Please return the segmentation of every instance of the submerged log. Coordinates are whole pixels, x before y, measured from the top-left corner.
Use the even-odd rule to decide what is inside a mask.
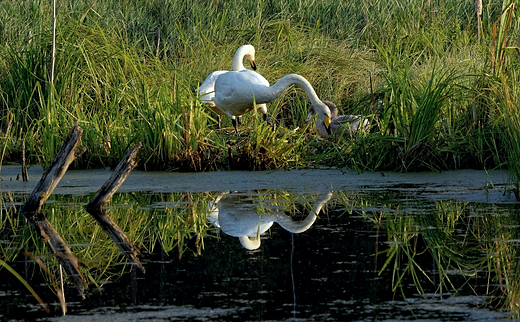
[[[144,273],[145,269],[138,257],[140,253],[139,249],[132,243],[125,233],[106,213],[102,207],[111,199],[114,194],[123,183],[131,172],[137,165],[137,161],[133,161],[142,145],[140,143],[137,147],[128,152],[118,165],[111,176],[99,190],[91,201],[86,207],[87,212],[91,215],[105,232],[115,243],[126,258],[131,262],[135,263]]]
[[[71,251],[65,242],[54,228],[40,211],[43,205],[56,187],[70,165],[78,155],[84,152],[84,149],[75,151],[79,144],[83,131],[76,122],[49,167],[45,172],[25,203],[20,210],[28,221],[39,234],[52,251],[57,258],[59,263],[64,267],[82,297],[85,298],[84,291],[88,286],[84,277],[79,269],[79,260]]]

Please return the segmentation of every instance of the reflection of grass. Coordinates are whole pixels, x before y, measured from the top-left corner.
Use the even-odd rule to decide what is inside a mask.
[[[173,260],[187,254],[194,254],[187,245],[189,240],[195,235],[200,235],[200,244],[203,250],[205,238],[215,236],[210,230],[215,229],[207,219],[209,207],[219,193],[130,193],[126,194],[116,194],[106,207],[106,212],[137,247],[149,253],[155,253],[158,247]],[[80,269],[90,284],[98,288],[107,281],[116,279],[131,269],[132,265],[119,265],[126,263],[126,258],[121,254],[119,249],[95,221],[81,206],[86,204],[92,196],[71,196],[53,195],[42,209],[49,221],[84,265]],[[20,251],[25,251],[42,259],[42,265],[48,268],[49,274],[42,274],[50,289],[54,292],[52,275],[58,276],[59,267],[56,258],[49,255],[49,251],[40,240],[36,239],[36,233],[13,212],[5,211],[6,205],[2,202],[0,216],[0,256],[7,262],[15,261]],[[259,215],[269,214],[274,210],[283,210],[291,214],[311,211],[314,197],[308,198],[287,192],[263,191],[253,193],[250,197],[250,201],[257,205],[256,209]]]
[[[49,309],[39,296],[29,284],[10,266],[7,263],[0,259],[0,266],[6,269],[20,281],[30,292],[39,303],[46,312],[49,312]]]
[[[25,226],[21,220],[20,221],[16,214],[16,208],[12,204],[14,200],[10,194],[6,194],[5,199],[3,194],[0,194],[0,256],[9,261],[14,260],[19,254],[19,249],[16,240],[16,234],[22,226]],[[45,311],[49,313],[49,309],[47,306],[36,292],[22,276],[17,272],[6,262],[0,257],[0,266],[6,269],[21,282],[40,304]],[[8,203],[4,202],[9,199]],[[13,252],[12,249],[18,250]]]
[[[509,309],[517,319],[520,315],[519,307],[520,289],[520,282],[518,277],[520,273],[519,239],[520,235],[518,231],[518,221],[520,218],[518,209],[512,207],[504,210],[498,209],[492,209],[478,217],[470,228],[470,232],[481,241],[479,247],[485,256],[477,268],[481,268],[489,272],[488,278],[489,282],[487,293],[494,296],[495,305]]]
[[[520,271],[517,242],[520,237],[516,227],[519,219],[518,211],[512,207],[505,208],[451,201],[438,201],[431,204],[399,200],[403,197],[402,191],[375,192],[365,193],[335,192],[336,198],[327,205],[339,208],[345,219],[352,213],[373,224],[380,230],[379,241],[384,237],[388,240],[374,254],[387,256],[381,265],[375,267],[381,272],[389,271],[394,292],[403,292],[402,286],[411,281],[419,293],[427,293],[431,289],[440,294],[463,291],[502,297],[500,305],[514,311],[520,292],[518,275]],[[137,247],[150,253],[157,253],[159,247],[174,261],[179,257],[193,255],[187,246],[187,241],[195,234],[200,234],[203,248],[205,238],[214,238],[213,228],[207,219],[208,209],[219,193],[138,193],[116,194],[107,207],[107,213],[121,228]],[[91,284],[99,287],[106,281],[116,279],[129,270],[129,265],[119,265],[127,261],[114,244],[79,205],[85,204],[90,197],[54,196],[52,202],[45,204],[43,209],[50,221],[82,262],[89,267],[81,269]],[[3,261],[11,265],[22,249],[41,257],[51,272],[58,272],[57,262],[42,245],[41,241],[35,239],[36,234],[13,213],[5,210],[6,204],[3,198],[0,214],[0,240],[9,242],[0,244],[0,255]],[[316,194],[299,195],[286,191],[252,191],[247,199],[255,205],[258,215],[268,215],[274,210],[280,210],[295,218],[311,210]],[[487,279],[486,291],[481,284],[485,275]],[[432,263],[435,269],[431,271]]]
[[[386,269],[389,264],[393,261],[392,276],[393,292],[399,287],[404,276],[408,273],[412,276],[413,281],[420,293],[424,293],[418,273],[421,273],[431,281],[429,277],[415,260],[416,255],[420,255],[423,251],[418,252],[417,245],[417,239],[418,231],[411,217],[407,216],[399,216],[398,214],[394,220],[387,219],[386,223],[389,241],[391,242],[389,249],[386,251],[387,255],[387,259],[381,268],[380,272]],[[402,262],[404,258],[404,264]]]
[[[495,207],[488,204],[463,203],[451,200],[434,202],[434,208],[421,207],[416,203],[407,204],[394,197],[400,193],[373,192],[373,194],[361,196],[356,194],[340,193],[339,202],[345,206],[349,214],[359,209],[363,218],[372,222],[377,226],[385,229],[388,243],[382,251],[378,250],[376,245],[376,255],[387,254],[383,266],[378,268],[379,274],[389,270],[392,277],[392,288],[394,292],[400,289],[404,297],[403,287],[411,281],[420,295],[433,287],[435,293],[444,294],[463,292],[471,292],[477,295],[485,295],[511,312],[513,316],[518,317],[518,300],[520,296],[520,259],[518,251],[518,241],[520,236],[518,230],[519,212],[511,206]]]
[[[517,240],[518,234],[515,228],[507,228],[517,224],[513,216],[506,216],[499,214],[487,215],[470,219],[473,210],[467,208],[468,204],[464,204],[451,201],[437,202],[436,214],[426,213],[417,213],[412,216],[404,216],[412,220],[406,220],[399,214],[386,218],[387,229],[389,233],[389,240],[393,242],[388,253],[387,263],[393,256],[394,268],[401,268],[403,259],[405,268],[411,276],[419,292],[423,291],[418,273],[426,274],[417,263],[416,259],[421,253],[416,250],[417,239],[421,239],[425,245],[424,251],[428,251],[435,262],[435,266],[438,271],[438,278],[437,291],[441,293],[448,291],[458,292],[466,283],[478,295],[480,285],[471,285],[473,280],[481,270],[489,273],[486,295],[497,293],[505,296],[502,305],[513,312],[517,312],[517,302],[519,293],[518,276],[519,258],[515,255],[517,251],[514,243],[507,240]],[[460,272],[456,275],[463,277],[464,283],[455,283],[449,278],[453,271]]]

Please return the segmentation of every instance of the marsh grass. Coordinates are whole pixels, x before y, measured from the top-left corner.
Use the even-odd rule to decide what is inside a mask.
[[[481,16],[482,31],[479,44],[473,4],[448,1],[367,2],[362,0],[332,3],[315,1],[293,2],[275,0],[256,2],[244,0],[231,4],[220,1],[118,1],[59,3],[57,7],[55,76],[53,88],[49,83],[52,36],[50,3],[42,0],[28,1],[11,1],[0,3],[0,136],[2,162],[17,162],[20,158],[20,140],[27,142],[31,162],[46,165],[53,157],[60,138],[77,119],[84,130],[83,144],[88,151],[73,164],[80,169],[114,166],[133,143],[143,142],[141,167],[148,170],[205,171],[230,168],[229,149],[244,162],[241,168],[260,169],[315,165],[349,167],[362,171],[393,170],[405,171],[451,169],[461,167],[497,167],[506,164],[500,148],[506,145],[506,136],[496,136],[486,127],[475,127],[475,117],[482,120],[500,101],[479,99],[489,83],[489,71],[500,71],[510,79],[517,63],[503,54],[514,50],[509,42],[518,31],[514,18],[515,5],[486,4]],[[216,131],[210,115],[193,92],[209,73],[215,70],[230,69],[234,51],[245,42],[256,47],[258,71],[272,83],[287,73],[298,73],[310,80],[321,98],[334,101],[343,114],[371,115],[382,112],[382,124],[363,138],[340,142],[333,148],[326,147],[328,140],[314,140],[317,133],[310,127],[300,136],[309,102],[303,91],[293,87],[269,106],[269,115],[283,131],[272,133],[254,125],[255,115],[245,115],[243,128],[248,141],[238,144],[228,135],[231,122],[224,116],[224,131]],[[286,141],[291,148],[266,147]],[[385,103],[382,111],[376,111],[377,101]],[[314,149],[331,154],[317,157]]]
[[[507,155],[509,182],[515,195],[517,200],[520,200],[520,117],[517,108],[520,101],[520,93],[518,89],[518,84],[515,80],[508,81],[507,79],[501,78],[492,89],[493,95],[501,98],[498,106],[499,116],[503,123],[504,128],[502,133],[506,137],[507,147]]]

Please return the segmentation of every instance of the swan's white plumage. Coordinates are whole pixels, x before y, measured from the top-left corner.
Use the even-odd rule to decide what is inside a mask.
[[[228,235],[238,237],[243,247],[247,249],[252,250],[259,248],[261,244],[261,235],[265,233],[275,222],[291,233],[302,233],[309,229],[315,222],[321,210],[332,197],[332,192],[327,192],[320,193],[314,203],[313,208],[303,220],[299,221],[295,221],[286,215],[282,207],[269,207],[269,211],[260,215],[257,210],[257,205],[253,203],[250,198],[246,198],[242,195],[231,193],[223,193],[217,197],[214,203],[210,204],[208,218],[209,221]]]
[[[218,77],[230,71],[226,70],[218,70],[220,71],[215,71],[210,74],[199,87],[197,90],[199,93],[201,101],[212,110],[219,115],[225,115],[226,113],[219,108],[214,102],[215,82]],[[236,71],[244,70],[246,69],[242,62],[244,58],[248,59],[252,68],[256,70],[255,55],[255,48],[251,45],[244,45],[239,47],[235,53],[233,60],[233,70]]]
[[[295,74],[289,74],[279,79],[274,85],[270,86],[268,81],[264,77],[258,73],[250,70],[243,70],[229,72],[219,76],[215,83],[215,92],[214,101],[217,106],[227,114],[232,117],[244,114],[252,110],[256,101],[257,107],[265,115],[267,112],[266,104],[276,99],[284,92],[286,88],[294,84],[303,88],[317,112],[319,120],[321,120],[328,129],[330,122],[330,110],[317,96],[311,84],[302,76]]]
[[[225,113],[216,106],[213,101],[214,97],[214,88],[215,82],[218,76],[223,74],[229,71],[221,71],[216,71],[211,73],[203,82],[198,89],[200,96],[201,101],[207,105],[212,110],[219,115],[224,115]]]

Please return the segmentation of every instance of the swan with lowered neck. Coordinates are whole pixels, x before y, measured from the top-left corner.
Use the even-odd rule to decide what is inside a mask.
[[[258,108],[264,115],[264,120],[267,120],[267,108],[265,104],[277,99],[284,92],[286,88],[294,84],[302,87],[305,91],[316,111],[318,116],[318,120],[322,123],[328,132],[330,129],[330,110],[317,96],[311,84],[302,76],[295,74],[289,74],[279,79],[274,85],[270,86],[268,81],[259,73],[245,69],[240,71],[234,71],[226,73],[218,77],[215,83],[215,94],[214,101],[217,106],[233,119],[237,116],[247,113],[254,109],[255,102]]]
[[[213,71],[204,81],[197,90],[199,93],[201,101],[212,110],[217,114],[218,127],[221,128],[221,120],[220,116],[227,114],[217,106],[213,101],[214,97],[214,92],[215,82],[218,77],[228,72],[227,70]],[[244,45],[239,47],[235,53],[233,60],[233,71],[238,71],[246,69],[243,63],[243,59],[245,58],[249,60],[250,65],[253,70],[256,70],[255,55],[255,48],[251,45]],[[241,123],[241,119],[239,118],[237,123]]]
[[[231,193],[221,194],[210,206],[211,211],[207,219],[228,235],[238,238],[243,247],[249,250],[258,249],[261,244],[260,235],[267,231],[275,222],[291,233],[301,233],[309,229],[314,223],[323,206],[332,198],[332,192],[324,192],[319,195],[313,205],[313,209],[309,213],[306,218],[300,221],[294,221],[282,211],[275,208],[271,214],[259,214],[256,210],[256,205],[252,204],[250,200],[242,195]]]
[[[320,136],[325,137],[335,134],[337,136],[353,134],[359,131],[368,131],[370,126],[369,120],[361,115],[344,115],[338,116],[338,110],[335,104],[324,99],[323,103],[328,106],[331,112],[331,116],[330,133],[325,128],[322,123],[318,119],[316,122],[316,127],[318,132]],[[306,119],[307,122],[317,113],[313,106],[311,106],[309,113]]]

